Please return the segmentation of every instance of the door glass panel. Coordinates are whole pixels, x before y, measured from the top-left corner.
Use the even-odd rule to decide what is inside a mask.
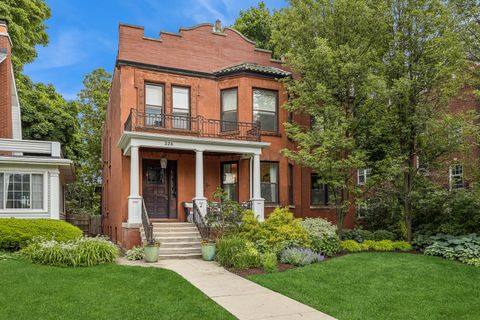
[[[222,163],[222,188],[228,195],[229,199],[234,200],[238,200],[238,163]]]

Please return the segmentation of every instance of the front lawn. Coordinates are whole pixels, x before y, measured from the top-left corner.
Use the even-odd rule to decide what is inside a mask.
[[[171,271],[157,268],[131,267],[110,264],[85,268],[62,268],[31,264],[27,262],[14,260],[5,260],[0,262],[0,319],[120,319],[124,320],[133,319],[233,319],[235,318],[177,274]]]
[[[358,253],[335,258],[324,262],[280,273],[251,276],[249,279],[342,320],[365,319],[387,319],[391,320],[398,319],[479,319],[480,311],[480,268],[469,266],[435,257],[412,254],[390,253]]]

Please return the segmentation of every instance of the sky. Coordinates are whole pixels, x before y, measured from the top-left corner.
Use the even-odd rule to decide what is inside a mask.
[[[214,23],[217,18],[221,20],[223,25],[232,25],[240,10],[244,10],[257,4],[259,0],[95,0],[47,0],[52,16],[46,23],[48,27],[49,43],[47,47],[37,46],[38,56],[34,62],[24,67],[24,71],[32,80],[37,82],[52,83],[59,92],[67,99],[74,99],[81,88],[84,76],[93,70],[102,67],[112,74],[116,56],[118,41],[118,23],[125,23],[144,26],[146,36],[153,37],[158,37],[160,31],[177,32],[180,27],[187,27],[206,22]],[[266,6],[271,9],[277,9],[285,5],[285,0],[265,0]]]

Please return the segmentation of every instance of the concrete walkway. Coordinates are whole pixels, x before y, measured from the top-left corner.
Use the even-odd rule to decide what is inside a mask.
[[[236,317],[241,320],[314,320],[331,320],[336,318],[334,318],[292,299],[256,284],[244,278],[227,271],[215,262],[209,262],[198,259],[172,260],[161,260],[156,263],[146,263],[142,261],[130,261],[123,258],[118,260],[118,263],[123,265],[153,267],[159,267],[171,270],[179,274]]]

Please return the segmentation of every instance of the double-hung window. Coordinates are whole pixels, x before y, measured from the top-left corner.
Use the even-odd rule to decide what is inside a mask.
[[[222,164],[222,187],[223,191],[227,193],[228,198],[232,200],[238,201],[238,162],[226,162]]]
[[[311,175],[311,205],[322,205],[324,206],[329,204],[329,193],[328,186],[320,182],[319,176],[317,174],[313,173]]]
[[[357,184],[360,185],[365,185],[367,182],[368,176],[371,175],[371,168],[363,168],[357,170]]]
[[[0,172],[0,209],[44,209],[44,174],[16,173]]]
[[[189,114],[190,116],[190,88],[184,87],[172,86],[172,106],[173,118],[172,127],[176,129],[189,129],[190,127]]]
[[[260,121],[260,129],[263,131],[278,132],[278,120],[277,116],[278,98],[278,93],[277,91],[254,88],[253,91],[253,109],[254,121]]]
[[[233,131],[237,130],[237,126],[238,116],[237,112],[238,108],[238,101],[237,97],[238,91],[236,87],[231,89],[225,89],[221,91],[221,131]]]
[[[145,84],[145,125],[152,126],[164,126],[164,121],[163,117],[164,109],[163,111],[164,91],[164,85]]]
[[[261,162],[260,171],[261,177],[261,194],[262,198],[264,198],[266,203],[275,204],[279,202],[279,195],[278,197],[279,191],[279,167],[277,162]]]
[[[450,188],[452,190],[464,188],[464,187],[463,166],[459,164],[455,164],[455,165],[450,166],[449,172]]]

